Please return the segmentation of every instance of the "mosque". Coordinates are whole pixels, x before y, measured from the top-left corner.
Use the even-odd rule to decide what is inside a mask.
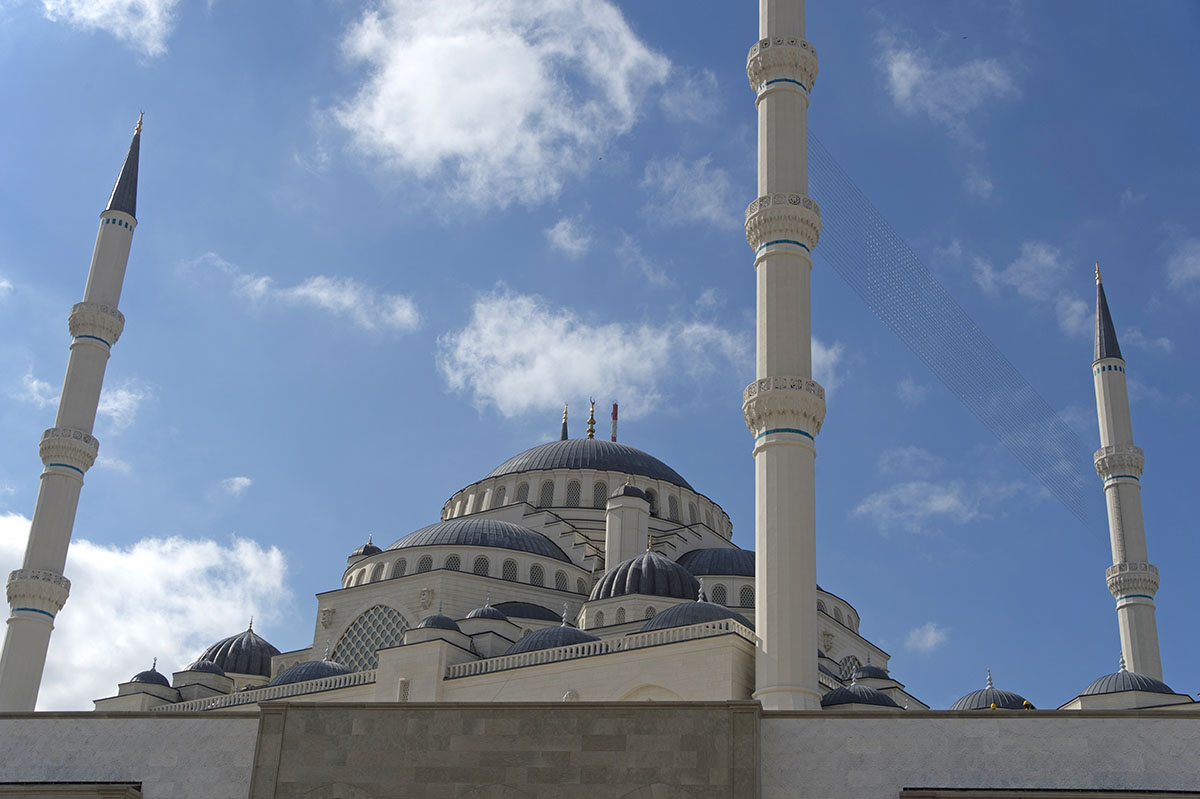
[[[125,322],[117,306],[135,228],[141,122],[104,212],[83,300],[72,308],[70,361],[55,424],[40,439],[44,470],[24,564],[8,580],[10,615],[0,668],[0,796],[216,797],[534,796],[691,797],[878,796],[933,799],[1054,795],[1061,797],[1195,797],[1200,715],[1192,699],[1163,683],[1154,612],[1159,572],[1149,561],[1139,496],[1144,453],[1133,442],[1122,355],[1098,269],[1094,380],[1101,441],[1094,460],[1108,506],[1113,562],[1105,577],[1114,598],[1123,650],[1121,665],[1054,709],[1037,709],[1018,692],[987,684],[943,710],[931,710],[889,672],[889,654],[863,636],[855,606],[815,583],[814,457],[825,410],[824,389],[811,378],[810,271],[821,228],[820,207],[807,196],[806,114],[817,67],[817,50],[804,38],[803,0],[760,0],[760,34],[746,61],[759,121],[759,193],[745,215],[758,289],[758,371],[742,396],[755,467],[755,552],[735,547],[726,511],[670,465],[617,439],[615,405],[611,435],[598,437],[593,403],[583,437],[571,438],[565,408],[560,438],[515,455],[448,497],[436,522],[382,546],[370,539],[350,553],[317,601],[312,640],[284,652],[249,627],[213,644],[189,664],[156,664],[95,701],[95,713],[33,714],[54,618],[64,608],[71,585],[63,570],[82,479],[99,449],[92,430],[106,362]]]

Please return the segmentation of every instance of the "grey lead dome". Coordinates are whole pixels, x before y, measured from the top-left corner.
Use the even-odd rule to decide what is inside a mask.
[[[428,546],[468,546],[491,547],[531,553],[570,563],[570,558],[555,544],[545,536],[530,529],[505,521],[483,518],[457,518],[433,524],[418,530],[396,541],[386,549],[391,550]]]
[[[621,563],[606,573],[594,587],[590,596],[591,601],[624,595],[637,594],[684,599],[697,599],[700,586],[695,577],[682,566],[653,551],[648,551]]]
[[[250,629],[220,641],[207,648],[197,660],[209,660],[227,673],[250,674],[271,677],[271,658],[281,653],[278,649]]]
[[[571,439],[550,442],[525,451],[505,461],[490,472],[485,479],[532,471],[555,469],[588,469],[626,473],[668,482],[690,490],[694,490],[688,482],[674,470],[661,461],[645,452],[623,444],[600,439]]]

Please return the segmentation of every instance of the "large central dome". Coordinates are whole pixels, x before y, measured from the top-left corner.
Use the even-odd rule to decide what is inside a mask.
[[[531,471],[557,469],[588,469],[620,472],[668,482],[695,491],[688,482],[674,470],[661,461],[645,452],[623,444],[600,439],[571,439],[551,442],[532,448],[509,459],[491,471],[486,478],[491,478]]]

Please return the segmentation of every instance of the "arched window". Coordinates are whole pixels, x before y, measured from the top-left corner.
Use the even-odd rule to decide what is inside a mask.
[[[861,667],[861,663],[854,655],[848,655],[839,662],[839,671],[840,675],[843,680],[849,680],[853,674],[855,670]]]
[[[527,502],[529,494],[529,483],[522,483],[518,485],[516,495],[516,500],[518,503]]]
[[[444,563],[444,569],[455,571],[459,571],[461,567],[461,559],[459,555],[455,554],[451,554],[446,559]]]
[[[374,669],[378,667],[377,650],[399,645],[407,624],[403,616],[391,607],[375,605],[364,612],[351,624],[330,655],[330,659],[357,671]]]
[[[452,514],[452,517],[457,517],[461,515],[462,505],[462,500],[460,499],[455,502]]]
[[[616,612],[616,624],[621,624],[626,622],[626,611],[624,607],[619,607]]]
[[[705,523],[711,530],[713,527],[713,518],[711,510],[705,510]]]
[[[647,606],[645,610],[644,617],[645,619],[649,619],[654,617],[657,613],[656,609],[652,606]]]
[[[544,572],[542,566],[538,564],[534,564],[530,567],[529,574],[529,584],[536,586],[544,586]]]
[[[740,607],[751,608],[755,606],[754,599],[754,587],[749,585],[745,585],[741,587],[739,595]]]
[[[407,570],[407,564],[406,559],[402,558],[395,562],[392,572],[392,578],[395,578],[404,576]]]
[[[568,577],[564,571],[558,570],[555,575],[555,586],[556,590],[564,591],[568,591]]]
[[[727,588],[722,584],[717,584],[713,586],[711,593],[711,601],[716,604],[725,605],[727,604]]]
[[[836,621],[840,623],[844,623],[843,615],[840,607],[835,606],[834,611],[834,617]]]
[[[605,509],[609,493],[607,482],[601,481],[596,481],[593,486],[593,490],[592,507]]]
[[[427,555],[421,557],[418,563],[417,570],[418,573],[429,572],[432,568],[432,560],[431,556]]]
[[[491,507],[500,507],[505,504],[506,486],[500,486],[495,493],[495,498]]]
[[[384,565],[382,564],[376,564],[372,569],[369,582],[373,582],[381,580],[383,575]]]
[[[508,558],[502,565],[502,579],[509,581],[518,581],[518,569],[516,561]]]
[[[488,576],[490,564],[488,558],[484,556],[478,556],[475,560],[473,566],[473,573],[477,575]]]
[[[581,498],[581,483],[577,480],[572,480],[567,483],[565,506],[570,507],[579,507]]]
[[[670,519],[674,521],[680,521],[680,507],[678,498],[674,496],[670,496],[668,499],[668,514]]]
[[[584,594],[588,593],[586,581],[582,578],[578,578],[576,586],[577,586],[577,593]]]
[[[594,622],[594,626],[599,627],[604,626],[604,615],[603,611],[598,611],[595,616]]]
[[[645,492],[648,498],[650,506],[650,516],[656,516],[658,512],[657,492],[653,489],[647,489]]]
[[[698,513],[696,504],[693,502],[689,502],[688,506],[689,524],[698,524]]]
[[[355,580],[355,586],[363,584],[365,577],[366,573],[365,569],[359,571],[356,575]]]
[[[552,480],[545,480],[541,486],[539,496],[538,507],[549,507],[553,506],[554,494],[554,484]]]
[[[823,600],[818,599],[817,604],[817,608],[818,612],[828,613],[826,606]]]

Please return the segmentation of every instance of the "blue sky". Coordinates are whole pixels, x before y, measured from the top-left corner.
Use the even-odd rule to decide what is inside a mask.
[[[284,651],[309,642],[317,592],[337,586],[348,552],[371,535],[384,545],[436,519],[444,499],[518,451],[556,436],[562,402],[571,402],[573,435],[583,434],[587,398],[622,403],[621,440],[659,456],[730,513],[739,545],[753,547],[753,469],[739,398],[753,371],[753,270],[740,219],[754,188],[755,118],[743,60],[758,31],[754,3],[564,0],[239,3],[227,0],[0,0],[0,169],[5,185],[0,237],[0,567],[17,566],[37,491],[39,431],[51,424],[67,356],[66,312],[81,295],[97,223],[140,108],[145,110],[137,232],[121,304],[128,325],[111,358],[97,431],[103,459],[87,476],[67,572],[76,585],[56,631],[40,708],[86,708],[156,656],[172,670],[255,615],[255,628]],[[810,2],[807,35],[821,54],[809,126],[948,290],[1090,448],[1098,445],[1091,378],[1092,263],[1099,258],[1132,384],[1135,439],[1148,455],[1143,495],[1151,559],[1162,572],[1158,617],[1166,681],[1180,693],[1200,690],[1192,615],[1200,593],[1185,564],[1197,561],[1194,505],[1200,245],[1195,169],[1200,129],[1192,85],[1200,8],[1188,2],[929,3]],[[818,377],[831,392],[818,448],[819,581],[857,606],[863,633],[892,653],[892,674],[936,708],[983,684],[985,670],[1041,707],[1056,707],[1115,666],[1120,643],[1103,569],[1111,562],[1105,527],[1084,527],[1037,483],[820,260],[812,274]]]

